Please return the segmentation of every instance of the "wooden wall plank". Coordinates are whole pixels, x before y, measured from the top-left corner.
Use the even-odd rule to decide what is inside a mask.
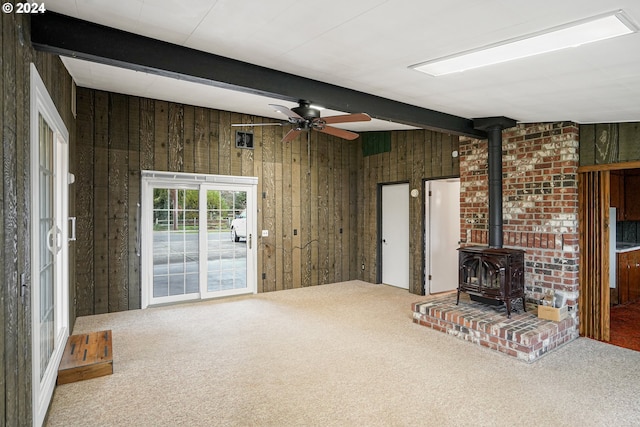
[[[220,134],[219,136],[220,128],[220,112],[217,110],[208,110],[208,116],[209,122],[208,133],[209,143],[208,141],[209,153],[208,159],[209,159],[208,169],[210,174],[221,174],[220,169],[220,151],[219,142]]]
[[[4,57],[11,54],[0,42],[0,53],[2,60],[0,63],[0,91],[0,124],[0,131],[4,131],[4,116],[13,113],[10,98],[5,93],[5,65]],[[7,367],[12,368],[14,362],[10,357],[6,357],[4,351],[0,351],[0,368],[3,372],[0,376],[0,420],[7,420],[6,407],[6,385],[5,383]],[[4,244],[5,240],[4,227],[4,205],[0,212],[0,241],[4,243],[0,252],[0,278],[3,282],[8,279],[5,274],[5,255]],[[7,292],[4,286],[0,290],[0,324],[4,325],[6,321],[6,305],[7,305],[5,293]],[[5,31],[9,31],[12,27],[8,21],[13,15],[7,14],[3,14],[0,18],[1,23],[0,32],[3,36]],[[4,349],[5,344],[5,327],[0,330],[0,343]],[[2,177],[9,176],[5,171],[5,166],[3,161],[0,165],[0,172]],[[4,186],[0,184],[0,200],[4,200]],[[0,146],[0,153],[4,159],[4,142]]]
[[[331,155],[330,153],[332,145],[325,134],[319,134],[317,140],[318,176],[318,191],[317,195],[318,203],[318,272],[318,279],[317,284],[326,284],[329,280],[329,273],[331,253],[334,246],[332,235],[329,230],[329,222],[332,217],[332,211],[329,202],[333,179],[329,179],[331,167]]]
[[[169,171],[180,172],[184,171],[184,107],[182,104],[170,103],[168,105],[168,153]]]
[[[129,192],[128,207],[128,263],[127,267],[128,271],[128,309],[139,309],[141,306],[141,291],[140,250],[138,237],[140,232],[139,225],[140,206],[141,202],[140,194],[141,176],[140,171],[141,167],[140,160],[140,133],[141,125],[140,120],[141,112],[140,99],[136,97],[129,97],[128,138],[128,153],[129,159],[128,168],[128,188]]]
[[[129,171],[128,156],[129,152],[128,105],[128,97],[118,94],[109,94],[108,153],[108,239],[109,255],[108,260],[109,312],[127,310],[129,305],[128,236],[129,183],[128,179]]]
[[[348,200],[345,204],[348,208],[348,214],[349,224],[347,236],[349,243],[348,261],[349,279],[355,279],[360,277],[361,271],[358,253],[358,232],[359,228],[358,213],[359,190],[358,192],[359,162],[358,154],[360,147],[359,141],[350,142],[350,148],[348,154],[348,178],[347,182],[349,183]]]
[[[195,173],[209,173],[210,157],[210,143],[209,132],[210,126],[209,115],[209,111],[200,107],[195,107],[194,112],[194,139]]]
[[[20,236],[17,247],[18,269],[17,285],[19,290],[20,282],[20,274],[24,273],[28,283],[32,283],[31,272],[32,268],[31,259],[32,242],[31,223],[32,218],[31,199],[32,190],[31,177],[31,146],[28,142],[30,138],[30,64],[33,59],[33,54],[28,44],[19,43],[16,50],[16,110],[17,126],[16,130],[17,194],[18,236]],[[17,293],[14,300],[17,307],[17,364],[18,382],[16,391],[18,404],[17,413],[18,420],[28,424],[32,417],[32,357],[32,308],[27,294],[23,305]],[[61,86],[70,88],[70,77],[57,57],[49,57],[56,63],[56,78],[60,79]],[[70,136],[69,145],[71,150],[75,149],[74,121],[63,113],[65,123],[69,128]],[[69,252],[69,276],[72,281],[75,277],[73,246]],[[22,32],[21,36],[25,36],[29,30],[23,17],[16,17],[16,21],[23,21],[17,30]],[[14,369],[13,363],[0,364],[3,368]],[[75,322],[75,313],[69,313],[69,322]],[[69,289],[70,302],[75,295],[74,289]],[[70,195],[70,202],[74,202],[73,195]],[[46,82],[45,86],[50,87],[51,82]],[[0,94],[4,93],[0,84]],[[0,122],[0,130],[4,126]],[[4,223],[0,216],[0,224]],[[0,236],[0,242],[5,240]],[[69,211],[73,215],[73,208]],[[8,424],[15,420],[8,420]],[[0,414],[5,413],[0,409]],[[61,101],[57,99],[53,103]],[[4,111],[0,105],[0,111]],[[0,279],[4,274],[0,273]]]
[[[290,230],[292,234],[291,240],[292,288],[298,288],[302,286],[302,259],[301,255],[302,251],[301,229],[302,225],[302,209],[303,175],[304,171],[302,166],[301,149],[301,143],[300,138],[296,138],[295,140],[289,143],[291,147],[291,226]]]
[[[155,170],[155,160],[154,156],[155,150],[155,102],[146,98],[142,98],[140,101],[140,166],[141,170]]]
[[[254,136],[254,176],[258,177],[257,194],[257,207],[256,218],[258,234],[259,234],[263,228],[263,209],[262,205],[263,183],[263,143],[264,133],[262,129],[255,129]],[[263,268],[263,252],[261,249],[261,237],[256,236],[255,242],[259,245],[257,253],[257,286],[258,292],[262,292],[264,288],[264,281],[262,280]]]
[[[343,165],[343,151],[346,147],[343,141],[334,137],[332,142],[333,148],[333,170],[329,178],[333,180],[333,201],[332,205],[334,210],[333,221],[331,232],[334,236],[335,244],[333,259],[332,272],[333,273],[332,282],[341,282],[343,279],[343,265],[346,261],[343,260],[344,242],[343,238],[344,232],[344,207],[343,192],[348,192],[348,181],[344,180]]]
[[[310,132],[306,134],[310,138],[311,158],[311,163],[310,167],[311,173],[310,202],[310,241],[315,243],[309,246],[311,250],[310,259],[311,263],[310,267],[311,279],[310,285],[314,286],[319,283],[319,248],[320,244],[319,215],[320,208],[319,199],[319,174],[320,162],[319,155],[322,153],[318,150],[320,135],[316,132]]]
[[[283,145],[276,136],[274,131],[274,149],[275,155],[274,166],[275,196],[273,232],[274,234],[275,256],[275,269],[274,286],[275,290],[280,290],[284,289],[284,267],[283,224],[283,214],[285,194],[283,190],[283,172],[282,149]]]
[[[183,126],[183,160],[184,158],[183,169],[184,172],[193,173],[195,172],[195,145],[194,141],[195,129],[195,107],[186,105],[183,108],[184,125]]]
[[[220,111],[219,116],[218,129],[219,133],[218,172],[216,173],[223,175],[231,175],[231,148],[232,144],[231,127],[231,113],[229,112]]]
[[[388,178],[389,182],[398,182],[398,157],[399,151],[397,146],[398,132],[391,132],[391,146],[392,148],[389,154],[389,176]]]
[[[230,164],[229,174],[237,176],[242,175],[242,163],[241,159],[244,149],[239,149],[235,147],[236,134],[237,128],[232,128],[231,125],[233,123],[242,123],[248,120],[248,116],[241,114],[232,112],[230,115],[230,122],[228,125],[230,156],[229,158]]]
[[[630,123],[619,123],[619,155],[617,161],[622,162],[640,160],[640,122],[634,122]]]
[[[293,240],[294,206],[293,177],[293,169],[297,166],[299,175],[299,164],[293,165],[293,142],[286,143],[281,143],[282,149],[282,189],[281,193],[283,200],[281,215],[281,229],[283,252],[283,289],[290,289],[294,287],[293,270]],[[279,134],[275,137],[279,140]]]
[[[2,308],[4,330],[2,339],[3,351],[2,357],[6,360],[3,364],[3,389],[2,414],[6,420],[12,420],[18,425],[18,396],[17,392],[19,380],[17,366],[19,350],[17,346],[18,329],[17,316],[19,305],[17,300],[18,290],[18,261],[17,256],[18,236],[17,187],[18,182],[16,133],[18,124],[16,98],[16,61],[17,51],[15,14],[3,13],[1,17],[3,46],[2,59],[3,100],[2,153],[3,164],[2,169],[3,177],[1,198],[3,213],[2,220],[3,236],[3,261],[0,272],[3,284],[0,290],[0,304]],[[17,369],[6,369],[13,366]]]
[[[263,129],[262,148],[262,191],[264,196],[262,199],[262,230],[268,230],[270,236],[266,237],[260,237],[260,247],[263,253],[262,266],[262,271],[265,276],[263,283],[263,291],[267,292],[276,290],[276,260],[277,254],[275,240],[275,219],[276,199],[279,197],[276,191],[275,172],[275,131],[272,127],[268,129]]]
[[[239,150],[241,158],[240,161],[240,174],[243,176],[254,176],[254,149],[243,149]],[[243,121],[250,123],[256,120],[251,116],[243,115]],[[254,135],[254,139],[256,136],[256,131],[261,134],[261,130],[259,126],[255,129],[250,130]]]
[[[94,101],[94,111],[95,115],[94,124],[94,199],[94,280],[95,284],[94,293],[94,314],[108,313],[109,309],[109,268],[108,264],[109,258],[108,244],[109,234],[109,136],[109,94],[102,91],[96,91]]]
[[[95,271],[94,256],[94,201],[95,197],[94,186],[94,128],[95,108],[94,101],[95,91],[79,88],[77,94],[77,149],[76,164],[74,168],[76,176],[76,244],[76,313],[79,317],[94,314]]]
[[[160,171],[167,171],[169,167],[169,150],[168,123],[169,119],[168,112],[168,102],[162,101],[155,101],[154,116],[154,140],[153,144],[154,154],[154,169]]]

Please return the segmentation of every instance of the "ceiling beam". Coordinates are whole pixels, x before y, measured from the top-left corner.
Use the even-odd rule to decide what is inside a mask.
[[[364,112],[375,118],[442,132],[479,138],[486,138],[486,132],[475,128],[472,120],[415,106],[342,87],[169,43],[81,20],[52,12],[31,15],[31,42],[36,49],[56,54],[149,73],[260,95],[296,102],[300,99],[310,100],[327,108],[351,113]]]

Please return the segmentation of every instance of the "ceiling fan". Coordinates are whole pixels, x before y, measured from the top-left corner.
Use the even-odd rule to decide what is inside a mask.
[[[284,137],[282,142],[289,142],[296,138],[300,133],[311,129],[345,139],[350,140],[356,139],[359,135],[356,133],[328,125],[340,123],[344,123],[366,121],[370,121],[371,117],[365,113],[349,114],[325,117],[320,117],[320,110],[312,107],[310,102],[305,100],[299,100],[299,107],[289,108],[284,106],[273,104],[269,104],[274,110],[288,116],[288,122],[280,123],[233,124],[231,125],[236,127],[253,126],[281,126],[289,124],[295,126]]]

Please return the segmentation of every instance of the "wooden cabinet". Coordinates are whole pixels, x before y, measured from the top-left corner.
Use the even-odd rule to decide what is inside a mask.
[[[640,221],[640,171],[636,169],[633,170],[625,171],[624,178],[624,204],[623,208],[625,221]]]
[[[625,211],[624,206],[625,199],[624,186],[624,171],[611,171],[610,178],[610,206],[615,207],[616,209],[616,217],[617,221],[624,221],[624,215]]]
[[[617,208],[616,217],[617,221],[640,221],[640,169],[632,169],[628,170],[619,170],[611,171],[610,176],[610,206]]]
[[[633,301],[640,300],[640,250],[634,250],[636,251],[625,252],[617,254],[617,284],[618,304],[622,304]]]

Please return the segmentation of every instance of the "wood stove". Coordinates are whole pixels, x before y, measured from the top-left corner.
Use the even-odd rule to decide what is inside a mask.
[[[510,317],[513,300],[521,299],[523,308],[526,312],[524,290],[524,250],[503,248],[502,187],[502,130],[516,125],[516,121],[505,117],[488,117],[474,120],[474,127],[487,132],[488,140],[488,188],[489,198],[488,209],[489,217],[489,247],[467,247],[459,249],[459,281],[456,304],[459,303],[460,292],[464,292],[488,302],[505,303],[507,308],[507,316]]]
[[[526,312],[524,289],[524,251],[516,249],[500,248],[492,248],[474,246],[459,248],[459,280],[456,305],[458,304],[461,292],[487,300],[499,303],[504,302],[507,309],[507,317],[510,317],[513,301],[521,300],[523,308]]]

